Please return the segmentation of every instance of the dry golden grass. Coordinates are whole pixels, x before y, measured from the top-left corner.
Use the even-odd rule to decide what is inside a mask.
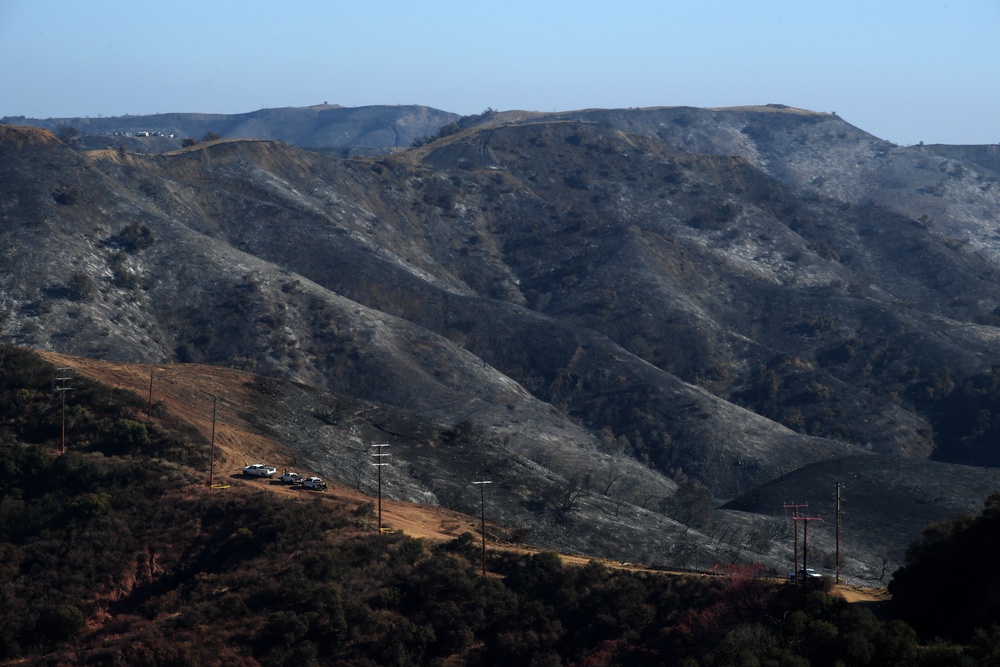
[[[49,130],[38,128],[4,124],[0,124],[0,147],[12,147],[19,151],[27,146],[34,146],[60,143],[59,139]]]
[[[83,358],[46,351],[38,354],[56,365],[72,368],[75,372],[112,386],[129,390],[144,398],[151,396],[153,403],[162,402],[169,413],[198,430],[208,440],[212,438],[213,396],[220,396],[215,428],[216,463],[221,464],[218,472],[223,475],[238,472],[247,461],[263,460],[275,466],[287,465],[294,459],[288,450],[279,442],[259,433],[240,415],[249,411],[252,374],[231,369],[191,364],[126,364]],[[152,392],[149,386],[152,373]]]
[[[84,358],[47,351],[39,351],[40,356],[52,363],[111,386],[129,390],[156,403],[161,402],[173,417],[193,427],[210,441],[212,430],[213,396],[225,397],[219,403],[215,427],[216,461],[215,478],[217,482],[240,475],[242,467],[248,463],[263,462],[280,468],[292,466],[296,456],[283,443],[260,433],[242,415],[252,412],[252,373],[226,368],[193,364],[128,364]],[[473,518],[444,509],[383,499],[383,522],[390,528],[403,531],[412,536],[447,541],[467,531],[476,532],[480,529]],[[374,499],[346,487],[331,486],[325,497],[364,503]],[[289,485],[252,479],[252,487],[302,497],[302,490]]]

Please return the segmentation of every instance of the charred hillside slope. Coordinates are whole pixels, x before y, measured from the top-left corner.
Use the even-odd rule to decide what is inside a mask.
[[[996,456],[991,443],[1000,283],[983,213],[996,204],[995,176],[981,166],[891,146],[829,115],[770,108],[715,111],[687,109],[585,112],[540,116],[471,127],[391,158],[339,160],[270,141],[217,142],[159,156],[110,151],[76,154],[43,132],[0,125],[3,337],[10,342],[91,356],[134,361],[188,361],[237,366],[421,416],[445,428],[428,430],[427,448],[405,454],[432,467],[450,457],[445,435],[494,451],[493,471],[514,462],[535,484],[502,484],[510,523],[553,522],[552,540],[614,548],[593,534],[623,520],[622,503],[634,508],[635,535],[650,511],[661,521],[701,522],[677,507],[699,487],[721,500],[744,494],[811,464],[842,459],[863,467],[866,454],[989,465]],[[436,503],[464,477],[461,466],[440,464],[441,476],[399,473],[395,494]],[[983,406],[969,421],[946,409],[966,392]],[[677,542],[665,534],[643,537],[653,557]]]

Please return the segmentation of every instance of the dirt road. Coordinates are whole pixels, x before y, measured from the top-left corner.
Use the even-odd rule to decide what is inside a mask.
[[[250,479],[241,476],[242,467],[248,463],[265,462],[280,469],[290,467],[296,456],[282,444],[259,433],[240,414],[248,414],[253,374],[226,368],[188,364],[124,364],[39,351],[41,356],[52,363],[112,386],[130,390],[153,404],[161,403],[170,414],[194,427],[209,441],[213,426],[213,396],[225,397],[215,424],[216,464],[213,478],[225,488],[219,491],[240,492],[247,489],[266,489],[293,499],[321,498],[350,508],[375,502],[375,498],[345,487],[333,486],[321,494],[273,480]],[[442,508],[382,499],[382,522],[386,528],[430,541],[448,541],[468,532],[479,536],[481,529],[478,519]],[[886,590],[840,585],[834,591],[850,602],[877,602],[889,599]],[[594,559],[612,568],[656,572],[638,565],[572,555],[561,555],[563,562],[582,565]],[[523,545],[488,543],[489,548],[509,550],[520,553],[536,553],[542,550]],[[692,574],[687,571],[666,574]],[[307,475],[309,471],[297,470],[300,474]]]

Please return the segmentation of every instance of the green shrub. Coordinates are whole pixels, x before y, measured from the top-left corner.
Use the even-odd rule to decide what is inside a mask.
[[[134,253],[152,246],[155,242],[155,236],[152,230],[147,225],[134,223],[128,225],[112,238],[113,243],[127,252]]]
[[[150,446],[150,439],[146,426],[139,422],[128,419],[118,419],[114,423],[107,439],[107,448],[109,453],[123,455],[140,452]]]

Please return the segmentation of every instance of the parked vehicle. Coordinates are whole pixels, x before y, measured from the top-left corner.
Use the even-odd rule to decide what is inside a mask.
[[[302,482],[303,488],[311,489],[320,491],[325,490],[327,486],[325,482],[321,478],[315,477],[309,477]]]
[[[281,475],[280,480],[283,482],[291,484],[301,484],[304,478],[296,472],[286,471]]]
[[[811,580],[817,580],[822,579],[822,575],[811,568],[804,569],[800,569],[798,575],[794,572],[790,572],[787,574],[787,578],[793,581],[798,580],[802,580],[806,581]]]
[[[276,474],[277,469],[260,463],[246,466],[243,469],[243,474],[247,476],[272,478]]]

